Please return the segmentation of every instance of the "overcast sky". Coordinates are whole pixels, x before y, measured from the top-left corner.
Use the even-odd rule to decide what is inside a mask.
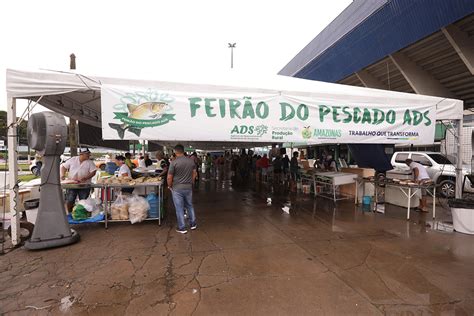
[[[202,76],[204,83],[206,78],[230,70],[230,55],[229,42],[236,43],[234,54],[234,70],[250,74],[269,75],[278,73],[287,63],[346,7],[353,1],[347,0],[318,1],[314,0],[272,1],[245,0],[223,1],[212,0],[152,1],[124,1],[86,0],[78,1],[56,0],[29,0],[25,1],[1,0],[0,5],[0,31],[2,46],[0,53],[0,109],[6,109],[5,68],[24,69],[46,69],[65,70],[69,68],[69,55],[74,52],[77,57],[77,71],[102,76],[164,80],[170,77]],[[18,113],[25,104],[20,102]]]

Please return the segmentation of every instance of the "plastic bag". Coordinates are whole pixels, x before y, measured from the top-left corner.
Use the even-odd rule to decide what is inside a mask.
[[[89,214],[83,205],[79,204],[76,204],[73,209],[72,214],[72,218],[75,220],[84,220],[88,218],[89,216]]]
[[[111,216],[112,220],[127,220],[129,217],[129,206],[127,198],[122,195],[122,193],[120,193],[112,204],[111,207]]]
[[[98,210],[100,208],[100,204],[101,204],[100,200],[89,197],[89,198],[85,200],[81,200],[76,204],[82,205],[87,211],[91,213]]]
[[[146,219],[148,215],[148,211],[150,208],[148,201],[144,198],[137,195],[132,195],[129,199],[128,201],[129,205],[128,212],[129,210],[129,217],[130,221],[132,224],[140,222]]]

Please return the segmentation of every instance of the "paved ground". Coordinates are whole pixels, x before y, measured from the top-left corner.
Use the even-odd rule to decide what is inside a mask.
[[[427,215],[414,214],[411,221],[405,221],[403,208],[389,207],[384,215],[363,212],[349,202],[339,202],[336,210],[330,201],[301,196],[287,198],[285,193],[263,187],[232,188],[226,183],[206,182],[195,196],[199,229],[183,235],[174,232],[174,221],[167,221],[161,228],[150,222],[134,225],[113,223],[107,231],[100,225],[76,226],[82,238],[80,243],[68,247],[32,253],[21,248],[0,257],[0,314],[35,314],[166,315],[320,315],[372,315],[377,314],[400,315],[474,315],[474,237],[435,229],[441,227],[440,223],[430,223]],[[281,209],[285,203],[291,203],[290,214],[285,214]],[[450,217],[439,207],[440,219]],[[272,204],[267,206],[266,197],[272,197]]]

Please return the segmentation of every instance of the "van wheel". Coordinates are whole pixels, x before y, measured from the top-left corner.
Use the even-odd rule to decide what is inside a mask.
[[[439,187],[440,193],[442,197],[447,198],[451,198],[455,196],[455,182],[452,180],[444,180],[440,182]]]

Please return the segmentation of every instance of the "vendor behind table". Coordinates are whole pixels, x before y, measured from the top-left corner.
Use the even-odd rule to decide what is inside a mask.
[[[65,174],[68,173],[68,179],[76,181],[79,184],[90,184],[92,178],[96,173],[97,169],[94,163],[90,158],[90,153],[89,149],[85,148],[81,148],[79,151],[79,155],[71,158],[61,165],[60,172],[60,176],[63,181],[66,177]],[[71,213],[75,202],[77,197],[81,200],[88,198],[90,193],[90,188],[86,188],[82,189],[68,189],[66,192],[66,203],[67,211]]]
[[[413,172],[414,180],[417,183],[422,185],[432,181],[431,180],[425,167],[419,163],[415,162],[411,159],[406,159],[405,163],[409,166],[411,171]],[[427,205],[426,198],[426,189],[421,189],[419,192],[420,203],[419,208],[422,212],[427,212],[425,209]]]
[[[118,155],[120,156],[116,156],[116,163],[119,167],[118,174],[119,177],[126,177],[131,178],[131,171],[127,164],[126,163],[126,159],[124,156]],[[122,188],[122,192],[128,193],[132,193],[134,189],[135,188]]]

